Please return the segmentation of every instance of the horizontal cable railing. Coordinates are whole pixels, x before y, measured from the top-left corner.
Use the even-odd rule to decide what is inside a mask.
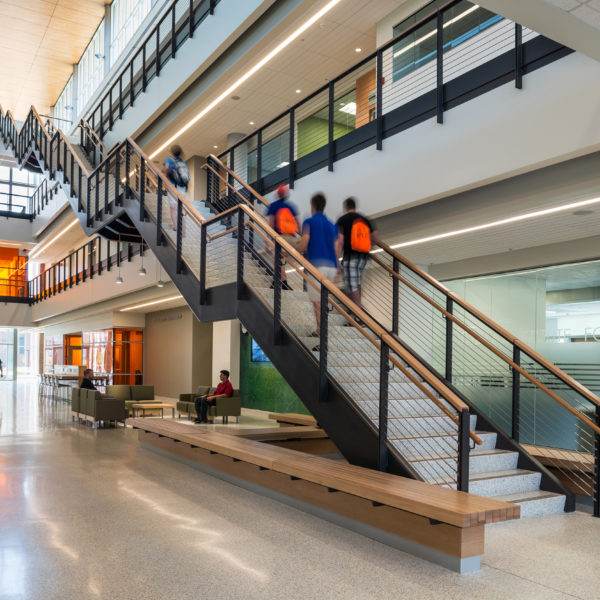
[[[596,514],[598,514],[598,477],[590,467],[595,460],[600,432],[600,400],[596,394],[485,316],[454,293],[382,242],[381,249],[371,254],[370,266],[365,270],[362,289],[362,304],[371,316],[407,347],[441,380],[448,383],[518,443],[553,449],[543,461],[574,489],[594,497]],[[207,181],[207,197],[217,209],[219,203],[232,204],[234,195],[239,202],[247,202],[247,193],[251,189],[241,178],[215,159],[208,157],[207,170],[215,176]],[[264,198],[256,193],[255,203],[262,211]],[[246,192],[243,197],[233,183]],[[355,375],[360,381],[360,370]]]
[[[594,497],[596,515],[598,515],[598,474],[594,475],[593,463],[598,463],[597,451],[600,432],[600,400],[596,394],[477,310],[443,285],[385,244],[381,244],[382,251],[373,254],[363,282],[363,305],[381,322],[389,324],[399,340],[414,349],[427,364],[507,434],[519,443],[548,450],[544,455],[544,463],[574,490]]]
[[[122,118],[125,111],[132,106],[139,95],[145,92],[149,83],[154,77],[158,76],[170,59],[175,58],[178,50],[186,40],[191,39],[199,25],[209,16],[213,14],[216,6],[220,0],[175,0],[163,15],[137,51],[108,88],[106,93],[94,108],[90,110],[86,119],[102,139],[114,126],[115,122]],[[92,145],[87,150],[92,152]]]
[[[334,162],[372,143],[381,151],[383,138],[432,116],[442,123],[445,110],[469,98],[476,92],[512,79],[520,89],[526,66],[548,50],[543,48],[537,33],[465,0],[451,0],[410,26],[349,69],[330,79],[327,83],[287,110],[219,154],[219,159],[260,192],[286,181],[293,187],[295,179],[326,165],[332,171]],[[480,73],[480,66],[501,61],[501,69],[491,69],[489,75]],[[528,44],[540,45],[535,51]],[[470,79],[463,86],[460,79]]]

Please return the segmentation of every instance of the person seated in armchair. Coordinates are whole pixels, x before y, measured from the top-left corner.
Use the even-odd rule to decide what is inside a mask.
[[[97,389],[94,384],[92,380],[94,374],[92,369],[89,368],[84,370],[81,385],[80,387],[84,389],[96,390]]]
[[[230,373],[226,370],[221,370],[219,374],[220,383],[217,387],[214,393],[196,397],[194,401],[197,417],[194,421],[194,423],[208,423],[207,412],[208,414],[208,407],[216,404],[216,399],[222,397],[231,397],[233,394],[233,388],[229,378]]]

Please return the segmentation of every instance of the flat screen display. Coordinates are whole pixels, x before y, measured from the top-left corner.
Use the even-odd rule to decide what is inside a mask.
[[[251,360],[254,362],[271,362],[266,355],[254,339],[252,337],[251,342]]]

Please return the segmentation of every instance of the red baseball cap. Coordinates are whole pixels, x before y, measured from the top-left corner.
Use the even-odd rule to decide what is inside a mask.
[[[281,184],[277,189],[277,194],[279,198],[283,198],[287,196],[289,192],[289,186],[286,184]]]

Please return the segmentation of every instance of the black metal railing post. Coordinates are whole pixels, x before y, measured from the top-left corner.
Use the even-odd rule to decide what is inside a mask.
[[[446,316],[446,331],[445,364],[445,379],[452,384],[453,368],[453,320],[448,316]],[[448,296],[446,300],[446,310],[449,315],[453,315],[453,302],[452,298]]]
[[[121,179],[120,176],[120,150],[115,151],[115,174],[114,178],[115,188],[115,206],[124,204],[120,196]]]
[[[328,88],[328,170],[333,172],[334,154],[334,82],[330,82]]]
[[[382,108],[383,100],[383,52],[378,50],[376,57],[376,75],[377,79],[376,84],[376,150],[382,150],[383,128]]]
[[[159,77],[160,73],[160,24],[159,24],[156,29],[156,76]]]
[[[130,146],[129,141],[126,141],[125,148],[125,180],[124,199],[130,195]]]
[[[123,73],[119,78],[119,100],[118,104],[119,112],[119,119],[122,120],[123,118]]]
[[[393,293],[392,302],[392,332],[397,335],[399,330],[399,294],[400,288],[399,286],[400,282],[398,278],[392,275],[392,295]],[[393,273],[399,275],[400,269],[400,263],[397,258],[393,258]]]
[[[106,243],[106,268],[107,272],[110,272],[112,265],[111,248],[111,244],[110,239],[107,238]]]
[[[146,175],[146,168],[145,161],[142,157],[140,164],[140,177],[139,200],[139,219],[143,222],[145,218],[145,197],[146,187],[145,183]],[[178,201],[178,222],[179,220],[179,207],[180,201]],[[179,237],[179,228],[178,230],[178,239]]]
[[[75,253],[75,285],[79,285],[79,253],[77,250]]]
[[[146,91],[147,83],[146,60],[146,43],[144,43],[142,47],[142,92],[145,93]]]
[[[469,492],[469,474],[470,426],[470,416],[468,408],[463,408],[459,415],[458,442],[457,483],[457,487],[458,491]]]
[[[320,294],[320,330],[319,353],[319,401],[324,402],[328,400],[328,394],[329,388],[327,375],[328,341],[328,307],[329,293],[327,287],[321,283]]]
[[[288,168],[288,184],[290,189],[294,189],[295,171],[295,111],[293,107],[291,107],[289,115],[289,155],[288,159],[289,163]]]
[[[176,23],[175,4],[172,8],[171,21],[171,57],[173,60],[176,56]]]
[[[273,275],[274,275],[273,283],[274,299],[274,344],[277,345],[281,344],[282,340],[281,308],[282,300],[282,250],[280,245],[277,241],[275,242]]]
[[[519,442],[520,436],[520,372],[513,367],[512,370],[512,438],[517,442]],[[520,367],[520,349],[514,345],[513,348],[513,362]]]
[[[95,184],[95,210],[94,219],[98,218],[99,211],[100,209],[99,205],[100,201],[100,168],[96,169]]]
[[[389,348],[387,344],[381,340],[380,347],[379,399],[378,443],[379,444],[378,457],[378,468],[380,471],[387,472],[389,467],[389,454],[387,442],[388,438],[388,403],[389,381]]]
[[[239,300],[243,299],[244,273],[244,238],[245,234],[244,229],[244,212],[240,207],[238,210],[238,226],[237,233],[238,237],[237,242],[237,299]]]
[[[183,272],[183,259],[182,254],[183,232],[183,204],[180,198],[177,201],[177,230],[176,235],[177,253],[177,257],[176,272],[179,274]]]
[[[443,124],[443,105],[444,101],[443,82],[443,14],[442,10],[438,10],[437,15],[437,33],[436,37],[437,43],[437,81],[436,85],[437,91],[437,121],[439,124]]]
[[[157,246],[161,246],[163,241],[162,228],[162,209],[163,199],[162,180],[158,178],[157,185],[157,201],[156,224],[156,242]]]
[[[134,89],[134,60],[133,58],[130,64],[130,107],[134,107],[134,100],[135,96]]]
[[[193,38],[194,28],[194,14],[193,1],[195,0],[189,0],[189,38],[191,39]]]
[[[262,130],[259,129],[257,133],[257,191],[261,194],[263,193],[262,172],[262,150],[263,152],[262,143]]]
[[[522,89],[523,61],[522,25],[515,23],[515,87],[518,89]]]
[[[595,446],[594,469],[593,492],[593,502],[594,500],[593,515],[596,517],[600,517],[600,434],[595,433]],[[600,427],[600,408],[597,404],[595,414],[595,422],[598,427]]]
[[[207,229],[206,225],[201,225],[200,242],[200,300],[199,298],[200,305],[206,304],[206,268],[207,246]]]

